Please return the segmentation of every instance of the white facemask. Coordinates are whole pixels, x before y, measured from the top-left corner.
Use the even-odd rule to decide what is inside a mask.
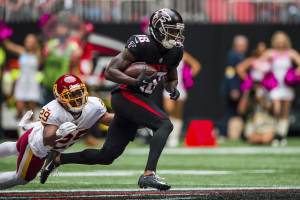
[[[162,41],[162,45],[167,49],[170,49],[175,46],[175,40],[168,40],[167,42],[166,38]]]

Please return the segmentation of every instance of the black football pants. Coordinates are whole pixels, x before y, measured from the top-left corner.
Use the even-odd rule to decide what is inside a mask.
[[[61,164],[73,163],[84,164],[101,164],[108,165],[112,163],[115,159],[121,155],[130,141],[133,141],[139,124],[148,127],[155,132],[150,144],[150,150],[146,167],[146,170],[156,171],[157,162],[166,143],[167,139],[173,128],[173,127],[166,113],[159,108],[147,97],[142,94],[136,93],[132,93],[128,91],[122,91],[112,95],[111,101],[112,107],[115,112],[115,116],[110,125],[104,145],[101,149],[87,149],[81,152],[65,154],[61,154]]]

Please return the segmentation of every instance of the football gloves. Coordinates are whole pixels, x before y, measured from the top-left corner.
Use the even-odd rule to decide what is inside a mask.
[[[57,137],[58,136],[62,136],[63,137],[55,141],[58,141],[69,134],[70,133],[76,130],[77,126],[74,123],[70,122],[66,122],[62,124],[61,124],[59,128],[56,132]]]
[[[170,95],[170,99],[175,100],[176,100],[180,97],[180,93],[177,89],[176,87],[172,86],[170,88],[170,93],[169,91]]]
[[[144,86],[150,83],[153,83],[153,81],[156,77],[157,76],[157,72],[150,76],[147,76],[146,73],[146,67],[144,66],[141,73],[136,79],[136,85],[140,87],[140,86]]]

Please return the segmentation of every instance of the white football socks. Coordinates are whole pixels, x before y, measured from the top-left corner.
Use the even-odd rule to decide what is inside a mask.
[[[9,156],[18,155],[19,153],[17,149],[16,144],[18,142],[5,142],[0,144],[0,158],[6,157]]]
[[[17,185],[24,185],[28,183],[28,181],[22,180],[18,177],[18,174],[14,171],[12,172],[7,172],[0,174],[0,190],[3,189],[10,188]]]

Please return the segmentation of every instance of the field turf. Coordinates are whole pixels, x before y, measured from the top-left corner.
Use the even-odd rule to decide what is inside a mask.
[[[198,193],[209,200],[208,195],[204,195],[206,191],[218,199],[218,194],[238,194],[242,192],[244,194],[252,194],[253,200],[256,193],[257,199],[300,199],[300,138],[288,138],[288,145],[285,147],[280,147],[276,148],[268,146],[251,146],[242,141],[228,142],[221,144],[216,148],[183,148],[182,146],[178,148],[165,148],[165,149],[159,161],[157,173],[160,177],[164,177],[166,182],[173,186],[169,193],[174,191],[172,199],[199,199]],[[148,189],[140,190],[137,185],[137,181],[145,167],[148,151],[148,146],[141,146],[134,142],[128,146],[123,155],[119,158],[110,166],[90,165],[64,165],[59,167],[58,176],[50,176],[45,184],[41,185],[38,177],[28,184],[24,186],[17,186],[7,190],[0,191],[0,200],[3,195],[26,192],[46,194],[46,192],[58,191],[63,194],[64,191],[80,191],[85,194],[87,191],[91,191],[95,196],[98,191],[99,200],[103,194],[119,191],[125,193],[138,194],[136,199],[140,198],[139,193],[144,194],[151,192],[146,196],[155,199],[156,190]],[[0,159],[0,173],[15,170],[17,157],[13,156]],[[80,141],[67,151],[69,152],[82,150],[88,148]],[[268,191],[267,198],[260,198],[259,193],[265,193],[261,191]],[[175,198],[176,194],[181,194],[180,198]],[[230,197],[226,196],[230,199],[234,199],[234,195]],[[188,194],[188,196],[181,196],[184,194]],[[191,194],[197,195],[195,198]],[[184,193],[188,191],[191,193]],[[164,198],[160,196],[157,198]]]

